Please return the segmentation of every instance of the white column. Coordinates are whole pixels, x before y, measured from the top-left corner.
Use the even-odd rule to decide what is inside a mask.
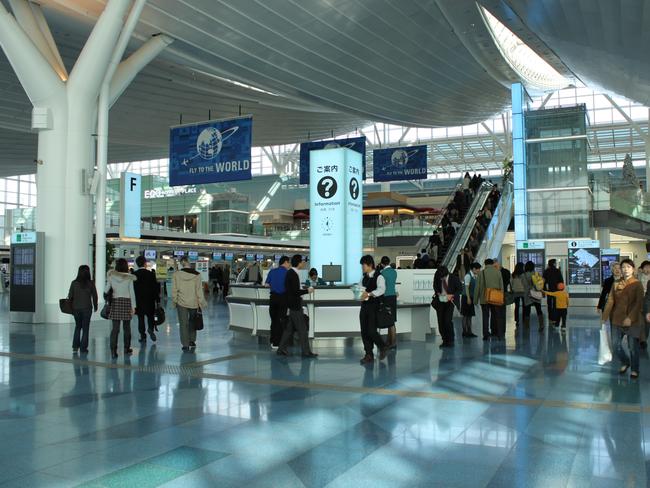
[[[47,321],[56,322],[69,320],[58,311],[58,299],[65,294],[79,264],[89,264],[91,257],[91,214],[92,202],[84,190],[82,171],[91,169],[93,144],[92,135],[95,128],[95,109],[99,90],[124,19],[130,0],[109,0],[68,78],[53,65],[59,57],[58,52],[46,57],[42,54],[56,47],[51,44],[44,45],[42,25],[37,27],[20,1],[13,1],[17,13],[26,27],[22,28],[0,3],[0,44],[34,106],[48,109],[51,119],[48,128],[39,133],[38,159],[43,162],[37,168],[38,203],[37,210],[37,230],[45,232],[45,315]]]

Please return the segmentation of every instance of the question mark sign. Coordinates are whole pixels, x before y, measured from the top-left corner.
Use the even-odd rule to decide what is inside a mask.
[[[333,185],[333,180],[329,179],[325,179],[323,182],[323,186],[325,187],[324,196],[327,198],[329,198],[330,194],[330,190]]]
[[[359,192],[359,184],[356,178],[352,178],[350,181],[350,185],[349,188],[351,197],[356,200],[358,196]]]

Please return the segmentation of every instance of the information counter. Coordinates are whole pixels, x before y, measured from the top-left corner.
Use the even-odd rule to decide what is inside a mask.
[[[309,318],[309,338],[340,337],[359,337],[359,319],[360,301],[355,299],[352,289],[348,286],[325,286],[315,288],[314,293],[304,295],[303,299]],[[269,335],[270,331],[269,301],[270,289],[262,286],[242,284],[233,284],[227,300],[230,313],[230,329],[240,331],[247,331],[254,335]],[[432,324],[429,303],[402,302],[398,299],[397,324],[397,334],[408,334],[412,340],[425,341],[435,323]]]

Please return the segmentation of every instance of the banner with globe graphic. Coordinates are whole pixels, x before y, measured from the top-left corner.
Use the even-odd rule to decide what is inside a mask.
[[[251,166],[252,116],[221,120],[213,120],[205,122],[175,126],[170,129],[169,186],[176,186],[244,180],[252,179]]]
[[[423,179],[427,179],[427,146],[425,145],[394,148],[381,149],[373,151],[373,181],[380,182],[406,180]]]
[[[300,184],[309,184],[310,180],[310,173],[309,154],[311,150],[315,150],[335,148],[348,148],[360,153],[362,157],[363,177],[364,181],[366,177],[365,161],[366,145],[366,137],[361,137],[321,141],[315,141],[303,143],[300,146],[299,168]]]

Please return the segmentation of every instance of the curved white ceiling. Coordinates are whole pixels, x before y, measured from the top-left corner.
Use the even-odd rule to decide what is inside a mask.
[[[650,106],[650,59],[647,54],[650,50],[650,0],[591,0],[585,1],[557,0],[480,0],[482,4],[518,35],[522,30],[537,38],[538,49],[551,52],[588,86],[598,87]],[[529,39],[522,37],[529,44]]]
[[[167,150],[169,126],[178,123],[182,113],[184,122],[236,115],[240,112],[255,115],[254,145],[265,145],[304,141],[353,131],[373,120],[409,126],[455,126],[484,120],[510,105],[508,85],[518,77],[497,51],[474,0],[148,0],[130,46],[132,51],[153,33],[164,32],[176,40],[138,76],[111,111],[109,161],[121,161],[165,157]],[[587,3],[556,0],[480,0],[495,16],[564,75],[575,72],[645,104],[650,100],[650,88],[640,86],[648,68],[642,56],[648,36],[636,28],[626,31],[627,20],[639,28],[648,15],[645,1],[591,0]],[[27,164],[33,172],[34,136],[28,133],[31,106],[4,56],[0,57],[0,174]],[[69,69],[105,3],[100,0],[42,0],[44,11]],[[233,80],[257,87],[269,93],[235,85],[223,79]],[[598,55],[612,56],[608,67]],[[629,70],[614,80],[615,70]],[[617,4],[619,9],[605,8],[608,4]],[[620,4],[639,6],[622,8]]]

